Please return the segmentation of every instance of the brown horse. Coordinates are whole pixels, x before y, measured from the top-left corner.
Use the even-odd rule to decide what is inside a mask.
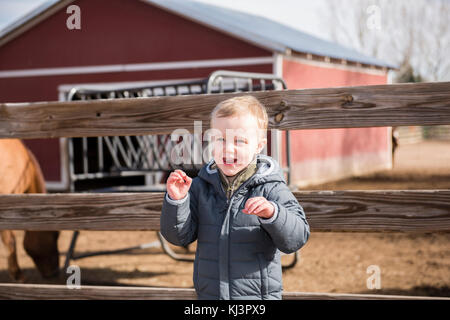
[[[35,157],[19,139],[0,139],[0,194],[42,193],[46,193],[45,182],[41,169]],[[33,260],[41,275],[46,278],[56,277],[59,273],[59,254],[57,246],[57,240],[60,232],[52,231],[26,231],[23,244],[26,252]],[[8,270],[11,277],[18,281],[24,281],[24,277],[17,262],[16,241],[13,231],[7,230],[0,230],[1,238],[7,249],[8,253]]]

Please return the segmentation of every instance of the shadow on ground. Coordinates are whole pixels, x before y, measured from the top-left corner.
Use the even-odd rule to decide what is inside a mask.
[[[370,290],[358,292],[355,293],[362,294],[369,294],[390,295],[416,296],[440,297],[450,297],[450,287],[446,286],[439,287],[429,286],[414,286],[413,288],[407,289],[391,288]]]
[[[108,268],[91,268],[83,267],[81,271],[81,285],[106,285],[129,286],[140,286],[138,285],[130,285],[119,282],[122,279],[146,279],[159,276],[167,275],[169,272],[151,272],[138,270],[130,271],[121,271]],[[22,283],[31,284],[66,284],[67,280],[72,274],[65,274],[61,272],[59,276],[55,278],[47,279],[42,278],[36,269],[26,268],[22,270],[26,280]],[[11,279],[7,271],[2,269],[0,272],[0,283],[21,283]]]

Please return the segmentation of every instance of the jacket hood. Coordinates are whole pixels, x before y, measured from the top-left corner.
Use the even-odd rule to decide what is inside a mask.
[[[251,188],[257,185],[266,183],[271,182],[282,182],[286,183],[282,170],[279,164],[276,160],[269,156],[261,154],[257,154],[256,157],[257,164],[257,168],[256,173],[249,178],[245,183],[247,188]],[[209,163],[202,167],[198,175],[198,177],[208,183],[213,185],[217,193],[224,192],[221,185],[220,174],[217,169],[212,169],[211,167],[215,162],[213,158]]]

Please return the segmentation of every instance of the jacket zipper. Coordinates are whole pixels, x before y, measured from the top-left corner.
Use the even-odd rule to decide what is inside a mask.
[[[248,181],[247,181],[243,183],[230,195],[230,198],[227,197],[227,195],[226,195],[227,201],[227,205],[230,201],[234,196],[237,192],[238,191],[242,188],[243,188],[243,186],[248,184]]]
[[[231,207],[233,200],[234,195],[238,192],[237,191],[241,189],[244,185],[248,184],[246,181],[245,183],[241,184],[235,192],[228,198],[227,195],[225,195],[227,199],[226,201],[227,205],[227,213],[229,221],[228,224],[229,222],[228,229],[229,227],[227,240],[228,242],[228,259],[227,263],[228,273],[228,283],[230,279],[229,277],[230,271],[229,253],[230,243],[231,219]],[[231,288],[229,284],[229,296],[231,300]]]
[[[227,240],[228,244],[227,245],[228,251],[227,255],[228,257],[227,261],[228,277],[227,282],[228,280],[228,287],[229,293],[228,291],[229,296],[228,296],[230,300],[231,298],[231,287],[229,281],[230,283],[230,254],[229,256],[230,250],[230,233],[231,223],[230,225],[231,219],[231,214],[232,196],[229,200],[227,197],[227,202],[228,208],[227,206],[228,224],[228,233]]]

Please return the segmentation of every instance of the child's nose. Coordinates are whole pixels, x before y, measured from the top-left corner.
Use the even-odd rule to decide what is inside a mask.
[[[235,150],[235,146],[234,143],[228,142],[224,144],[224,154],[234,154]]]

